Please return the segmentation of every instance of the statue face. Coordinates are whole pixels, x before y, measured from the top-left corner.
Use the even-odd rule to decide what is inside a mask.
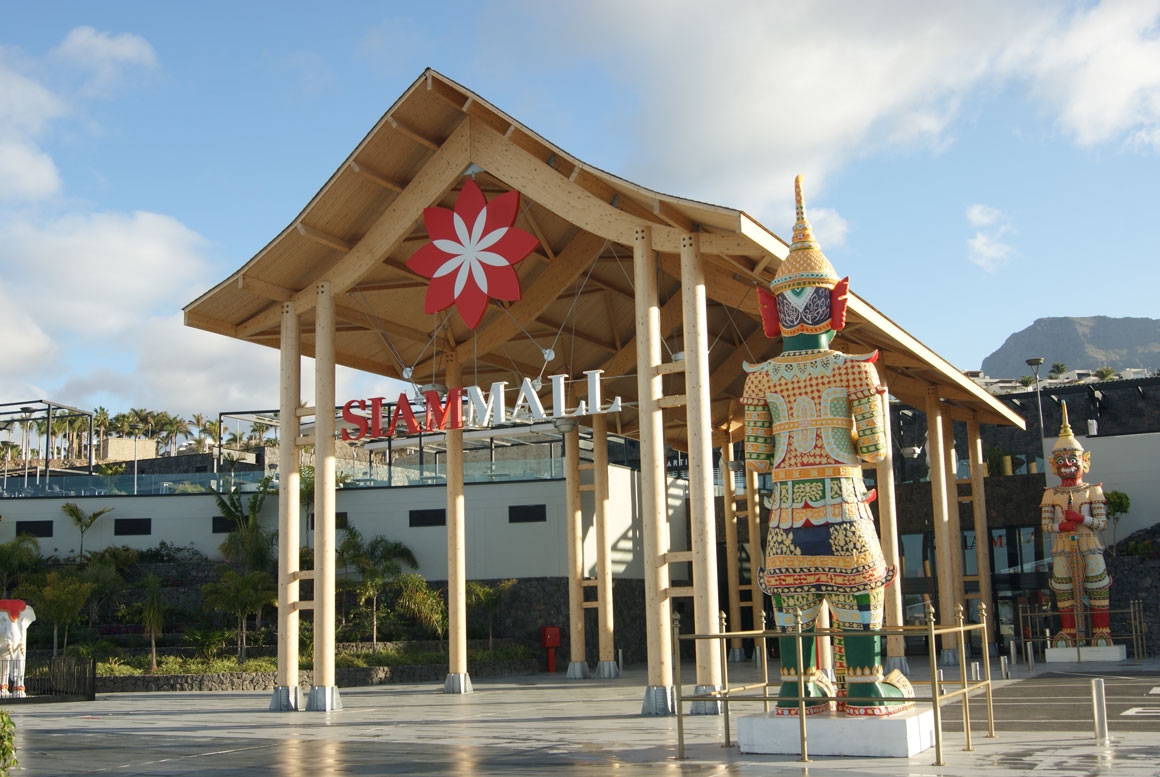
[[[1052,470],[1060,478],[1066,480],[1074,480],[1079,478],[1085,470],[1086,455],[1079,451],[1061,451],[1052,454],[1051,461]]]
[[[815,334],[830,330],[831,308],[831,291],[823,287],[805,287],[785,291],[777,295],[778,318],[783,335],[790,335],[806,333]]]

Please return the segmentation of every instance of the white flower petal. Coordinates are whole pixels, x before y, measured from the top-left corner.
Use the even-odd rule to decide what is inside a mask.
[[[453,272],[462,265],[464,264],[463,256],[457,256],[447,261],[436,271],[432,277],[432,279],[445,276]]]
[[[486,226],[487,210],[487,205],[478,214],[472,229],[471,240],[472,245],[478,245]]]
[[[479,263],[473,262],[471,264],[471,272],[480,290],[487,294],[488,290],[486,274],[482,267]]]
[[[509,265],[510,263],[506,258],[499,254],[493,252],[483,251],[476,251],[473,256],[474,260],[482,264],[490,266],[500,266]]]
[[[459,269],[459,272],[455,281],[453,298],[458,298],[465,287],[473,262],[463,262]]]
[[[481,239],[475,242],[476,249],[485,249],[493,245],[507,233],[509,227],[502,227],[494,230],[486,235]]]
[[[457,237],[462,245],[470,245],[472,242],[471,237],[468,232],[468,229],[463,219],[458,213],[454,213],[453,220]]]
[[[451,255],[458,255],[464,253],[465,247],[462,243],[446,239],[438,239],[430,241],[435,247]]]

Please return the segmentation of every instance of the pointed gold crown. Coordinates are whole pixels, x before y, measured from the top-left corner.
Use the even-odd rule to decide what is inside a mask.
[[[812,233],[812,229],[806,217],[801,187],[803,176],[798,175],[795,180],[795,194],[796,216],[790,253],[780,266],[770,287],[773,294],[804,287],[821,287],[832,289],[839,280],[839,276],[821,250],[819,245]]]
[[[1072,429],[1069,425],[1066,402],[1061,402],[1061,408],[1062,420],[1058,438],[1052,449],[1052,453],[1071,451],[1082,452],[1085,450],[1075,437]]]

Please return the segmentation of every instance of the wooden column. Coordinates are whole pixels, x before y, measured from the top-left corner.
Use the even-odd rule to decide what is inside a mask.
[[[270,704],[270,711],[298,711],[301,707],[299,680],[299,614],[300,596],[299,571],[300,519],[299,418],[297,412],[301,398],[301,343],[299,318],[291,301],[282,305],[280,348],[279,454],[278,531],[278,645],[276,686]]]
[[[948,512],[948,532],[950,549],[952,596],[956,605],[961,604],[966,605],[963,566],[964,546],[961,522],[960,500],[958,494],[957,465],[954,444],[954,427],[953,420],[945,414],[942,420],[944,425],[943,444],[945,445],[944,462],[947,469],[946,481]]]
[[[903,625],[903,603],[901,587],[904,575],[899,547],[893,461],[893,450],[890,408],[888,391],[884,391],[881,399],[884,422],[883,426],[884,444],[887,454],[876,466],[876,476],[881,547],[887,566],[895,569],[896,574],[893,583],[885,588],[884,624],[888,628],[896,628]],[[888,671],[894,669],[908,670],[905,654],[905,638],[901,636],[889,636],[886,640],[886,661],[883,668]]]
[[[609,468],[607,434],[607,415],[598,412],[591,416],[593,434],[594,512],[597,552],[598,661],[596,674],[599,679],[614,679],[621,676],[615,653],[612,564],[612,538],[608,530],[609,482]]]
[[[473,689],[468,672],[467,649],[466,592],[464,454],[463,429],[446,430],[447,457],[446,484],[447,504],[446,509],[448,582],[449,671],[445,681],[444,693],[471,694]],[[446,376],[446,385],[450,387],[459,385],[461,377],[461,366],[453,358],[449,361]]]
[[[727,591],[729,612],[728,631],[735,632],[741,630],[741,613],[738,532],[736,502],[737,497],[734,484],[734,478],[731,466],[734,460],[733,444],[727,431],[721,439],[721,473],[723,489],[723,515],[726,535]],[[728,662],[737,662],[745,660],[741,638],[734,638],[730,642],[727,658]]]
[[[336,580],[335,491],[335,309],[329,281],[316,285],[315,324],[315,517],[314,624],[314,679],[307,705],[307,710],[324,711],[342,709],[342,704],[335,681]]]
[[[751,604],[753,629],[758,630],[763,628],[764,604],[764,593],[761,589],[758,573],[759,569],[764,566],[764,548],[760,528],[760,513],[758,483],[758,473],[745,469],[745,491],[749,540]],[[760,661],[761,657],[755,652],[755,659]]]
[[[586,656],[586,644],[583,583],[584,579],[583,532],[580,492],[579,447],[579,427],[575,426],[563,434],[565,482],[566,490],[565,498],[566,526],[568,537],[568,590],[569,610],[570,660],[567,672],[567,679],[585,679],[588,675]]]
[[[938,621],[941,626],[949,626],[955,624],[955,613],[954,582],[952,578],[952,539],[949,528],[949,508],[947,498],[944,428],[942,409],[937,387],[929,386],[926,391],[926,412],[928,428],[928,449],[930,460],[930,475],[934,532],[935,537],[938,595]],[[943,647],[939,660],[940,664],[957,664],[956,643],[951,635],[945,635],[942,642]]]
[[[720,634],[720,611],[718,591],[716,525],[712,465],[712,423],[710,401],[708,328],[704,268],[699,246],[699,234],[682,235],[680,257],[683,309],[683,338],[685,354],[686,409],[689,464],[690,509],[694,600],[694,628],[698,634]],[[722,674],[720,647],[711,640],[698,640],[696,644],[697,664],[696,693],[708,693],[721,688]],[[718,714],[721,706],[715,702],[694,702],[691,708],[693,714]]]
[[[669,546],[662,409],[659,404],[663,389],[659,369],[661,358],[660,315],[657,283],[658,261],[651,243],[651,229],[639,226],[634,233],[634,264],[639,422],[641,461],[641,492],[642,540],[644,559],[648,684],[642,709],[642,715],[668,715],[674,712],[672,661],[671,611],[667,593],[670,583],[669,570],[665,559]]]
[[[976,413],[972,411],[967,424],[969,457],[971,478],[971,492],[974,528],[976,541],[976,563],[978,575],[979,598],[987,608],[987,644],[995,647],[995,622],[998,614],[993,607],[992,580],[992,567],[990,549],[991,541],[987,518],[983,452],[981,433],[981,426]]]

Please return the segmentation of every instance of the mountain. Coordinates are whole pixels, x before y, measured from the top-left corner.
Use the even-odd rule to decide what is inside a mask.
[[[1069,369],[1096,369],[1107,366],[1119,371],[1128,368],[1143,368],[1153,371],[1160,369],[1160,320],[1145,318],[1118,318],[1097,316],[1080,318],[1056,317],[1038,319],[1029,327],[1008,337],[1002,346],[982,361],[983,373],[992,378],[1016,378],[1033,373],[1026,363],[1027,358],[1043,357],[1044,363],[1040,370],[1040,377],[1046,377],[1053,364],[1063,361]]]

